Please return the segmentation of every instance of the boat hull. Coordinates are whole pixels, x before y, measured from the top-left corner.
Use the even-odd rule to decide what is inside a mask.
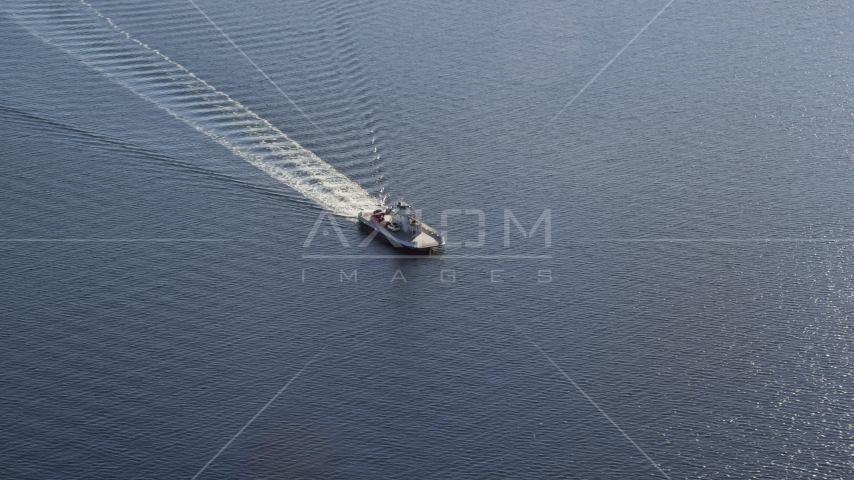
[[[358,221],[367,227],[377,232],[388,240],[393,246],[417,250],[423,250],[441,246],[445,243],[443,237],[437,232],[430,227],[422,223],[417,232],[410,233],[399,231],[395,232],[388,228],[388,222],[379,222],[374,218],[370,212],[360,212],[358,216]]]

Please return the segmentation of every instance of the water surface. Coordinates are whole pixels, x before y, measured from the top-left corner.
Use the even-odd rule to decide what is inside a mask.
[[[7,478],[192,478],[288,381],[293,381],[198,478],[810,478],[851,478],[851,337],[854,235],[852,208],[852,64],[854,13],[849,3],[703,2],[676,0],[561,116],[549,121],[667,2],[499,2],[491,4],[366,2],[196,2],[294,102],[290,102],[189,2],[10,2],[0,9],[0,315],[4,348],[0,350],[0,473]],[[437,228],[446,212],[449,246],[427,258],[403,256],[381,241],[359,248],[366,236],[347,215],[375,202],[404,195]],[[548,208],[552,242],[546,246],[543,222],[529,239],[510,221],[505,245],[505,210],[528,231]],[[343,246],[323,208],[333,211],[347,245]]]

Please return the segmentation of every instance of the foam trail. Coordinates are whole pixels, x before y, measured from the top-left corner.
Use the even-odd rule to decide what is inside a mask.
[[[381,203],[361,187],[253,112],[156,50],[135,39],[90,5],[81,0],[80,4],[46,5],[42,2],[26,2],[9,9],[13,17],[23,26],[47,43],[59,47],[87,65],[161,108],[227,148],[237,155],[326,209],[340,215],[354,216],[360,211],[374,208]]]

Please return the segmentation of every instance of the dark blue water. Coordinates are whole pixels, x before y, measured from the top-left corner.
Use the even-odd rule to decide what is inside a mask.
[[[850,478],[854,475],[852,323],[854,319],[854,70],[854,11],[848,2],[673,2],[563,113],[554,116],[667,4],[663,1],[435,3],[377,2],[196,2],[290,99],[284,97],[189,1],[6,2],[0,17],[0,478],[193,478],[298,478]],[[454,243],[425,257],[402,254],[379,240],[360,248],[367,235],[351,220],[353,212],[402,195]]]

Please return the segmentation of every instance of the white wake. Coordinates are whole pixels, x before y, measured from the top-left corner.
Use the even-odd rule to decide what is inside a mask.
[[[331,212],[346,216],[355,216],[359,211],[372,209],[381,203],[360,186],[290,138],[267,121],[156,50],[135,39],[90,5],[81,0],[80,4],[47,5],[43,2],[25,2],[7,9],[20,24],[47,43],[59,47],[90,67],[156,105],[228,149],[245,160]]]

